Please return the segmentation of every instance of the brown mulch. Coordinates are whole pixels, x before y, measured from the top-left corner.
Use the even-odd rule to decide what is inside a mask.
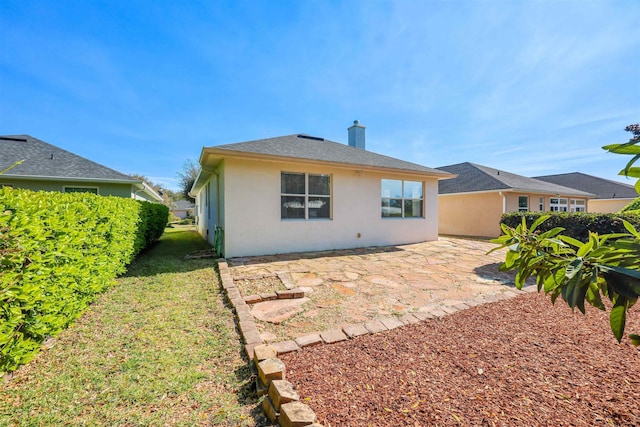
[[[561,300],[554,305],[542,294],[527,294],[508,300],[476,307],[445,317],[335,344],[312,347],[281,356],[287,367],[286,375],[325,427],[354,426],[640,426],[640,352],[624,338],[622,344],[617,343],[609,328],[608,314],[591,308],[585,317],[576,310],[575,315]],[[640,313],[635,306],[628,315],[626,333],[640,333]]]

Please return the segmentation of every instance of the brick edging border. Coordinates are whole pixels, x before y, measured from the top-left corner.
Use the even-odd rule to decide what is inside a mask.
[[[235,312],[241,334],[245,342],[244,349],[249,362],[254,361],[257,370],[256,389],[259,396],[264,396],[262,407],[268,418],[283,427],[294,425],[314,427],[323,427],[316,423],[316,416],[310,408],[299,401],[299,396],[292,384],[285,380],[286,365],[276,356],[299,350],[304,347],[320,344],[329,344],[369,334],[373,334],[424,321],[449,315],[479,305],[509,299],[522,294],[537,292],[537,286],[528,286],[520,290],[516,288],[507,290],[499,294],[487,296],[480,296],[452,306],[442,307],[396,316],[389,316],[376,321],[354,324],[314,334],[310,334],[291,340],[270,344],[264,344],[247,303],[235,285],[226,258],[217,259],[219,275],[228,300]],[[287,272],[276,274],[289,290],[296,288]]]

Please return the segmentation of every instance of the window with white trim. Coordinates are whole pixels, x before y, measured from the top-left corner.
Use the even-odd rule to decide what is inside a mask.
[[[555,198],[550,198],[550,211],[555,212],[567,212],[568,210],[568,199],[564,198],[560,198],[554,197]]]
[[[586,212],[586,201],[582,199],[571,199],[570,202],[570,212]]]
[[[539,211],[544,211],[544,197],[540,197],[539,200]]]
[[[94,194],[99,194],[98,191],[98,187],[69,187],[65,186],[64,188],[63,186],[63,192],[67,193],[80,192],[84,192]]]
[[[529,197],[527,196],[519,196],[518,199],[518,211],[521,212],[528,212],[529,210]]]
[[[401,180],[381,179],[381,217],[409,218],[417,218],[424,217],[424,186],[423,182],[417,181],[407,181]]]
[[[331,219],[331,176],[327,174],[314,174],[281,172],[281,219]]]

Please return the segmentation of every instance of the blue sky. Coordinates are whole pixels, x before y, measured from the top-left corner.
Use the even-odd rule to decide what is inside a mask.
[[[368,150],[433,167],[469,161],[529,176],[579,171],[625,182],[617,173],[627,161],[600,148],[605,144],[628,141],[625,125],[640,122],[640,1],[527,2],[523,1],[229,1],[176,2],[152,1],[49,1],[1,0],[0,5],[0,134],[29,134],[120,171],[143,174],[171,188],[186,158],[197,159],[202,147],[303,132],[346,143],[348,126],[357,118],[366,128]]]

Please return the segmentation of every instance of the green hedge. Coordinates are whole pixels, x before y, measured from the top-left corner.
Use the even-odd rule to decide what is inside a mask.
[[[635,199],[627,205],[619,212],[624,213],[631,211],[635,211],[640,210],[640,197]]]
[[[522,215],[526,218],[527,224],[530,225],[542,215],[550,215],[552,216],[537,228],[542,232],[558,227],[565,228],[564,234],[584,242],[588,241],[589,230],[600,235],[614,233],[625,233],[627,232],[623,225],[623,219],[633,224],[636,228],[640,227],[640,214],[635,212],[627,212],[623,214],[574,213],[558,212],[560,213],[531,212],[521,213],[516,212],[514,213],[502,214],[501,223],[514,228],[522,222]]]
[[[116,276],[124,272],[137,253],[161,235],[168,218],[167,206],[117,197],[104,197],[86,193],[36,192],[0,187],[0,372],[12,370],[34,358],[44,340],[56,334],[73,322],[97,295],[113,284]]]

